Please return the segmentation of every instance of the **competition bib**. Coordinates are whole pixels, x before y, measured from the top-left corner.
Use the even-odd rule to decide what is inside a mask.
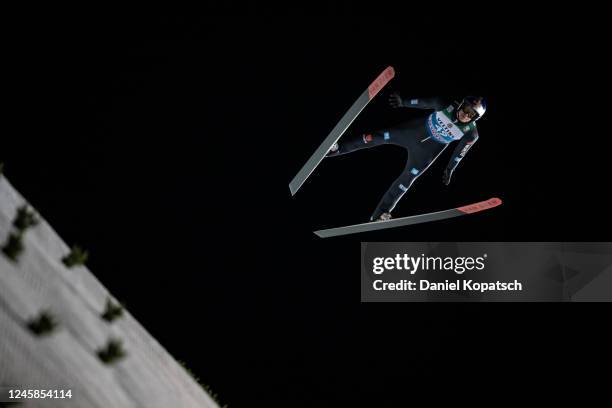
[[[452,117],[454,117],[454,113],[455,107],[452,105],[443,110],[432,113],[427,119],[426,127],[430,136],[433,139],[443,144],[447,144],[460,139],[467,133],[476,127],[475,123],[462,124],[459,122],[453,123]]]

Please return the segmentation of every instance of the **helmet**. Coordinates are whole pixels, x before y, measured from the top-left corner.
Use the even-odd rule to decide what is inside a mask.
[[[463,100],[459,106],[457,112],[461,110],[463,111],[472,117],[472,121],[475,121],[482,117],[486,111],[487,106],[486,102],[483,97],[471,96],[466,96]]]

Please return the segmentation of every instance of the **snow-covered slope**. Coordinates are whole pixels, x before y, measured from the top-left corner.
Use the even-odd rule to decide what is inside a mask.
[[[85,266],[67,269],[60,259],[70,252],[69,248],[42,218],[40,223],[26,232],[23,239],[24,249],[16,264],[0,252],[0,386],[12,386],[31,389],[72,389],[72,400],[28,401],[19,405],[26,407],[98,407],[102,408],[143,407],[149,408],[160,407],[217,407],[214,401],[146,330],[128,312],[111,324],[101,319],[100,314],[104,311],[109,293]],[[12,223],[18,208],[26,202],[4,177],[0,175],[0,241],[4,243],[12,228]],[[44,310],[49,310],[59,323],[58,328],[48,336],[36,337],[27,327],[27,323]],[[127,356],[114,364],[106,365],[97,357],[97,352],[111,337],[122,340]]]

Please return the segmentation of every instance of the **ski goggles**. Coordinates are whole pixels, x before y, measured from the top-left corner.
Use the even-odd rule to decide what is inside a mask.
[[[471,119],[476,119],[480,116],[478,112],[468,103],[464,103],[460,106],[459,110],[463,112],[465,114]]]

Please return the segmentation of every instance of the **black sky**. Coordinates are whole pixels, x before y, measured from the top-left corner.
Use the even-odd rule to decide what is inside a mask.
[[[304,16],[297,10],[284,16],[215,16],[207,13],[181,17],[86,16],[82,18],[28,19],[15,31],[9,60],[7,126],[0,153],[8,178],[69,244],[77,243],[91,250],[90,269],[169,351],[218,392],[232,406],[364,406],[372,400],[381,406],[404,406],[410,386],[470,375],[482,378],[499,363],[486,359],[475,362],[471,354],[501,352],[506,369],[521,371],[528,358],[515,346],[538,347],[543,365],[553,370],[564,365],[549,342],[554,334],[589,327],[577,311],[549,307],[464,305],[359,304],[359,241],[464,241],[583,241],[610,240],[609,230],[604,226],[611,202],[603,192],[609,187],[604,125],[587,111],[599,105],[592,96],[600,92],[599,69],[590,47],[596,48],[597,33],[583,33],[590,41],[579,41],[559,26],[553,36],[535,32],[529,19],[520,31],[512,25],[492,28],[477,25],[453,31],[431,30],[434,19],[351,16],[347,10],[330,8],[323,16]],[[450,151],[418,181],[396,210],[397,216],[441,210],[497,196],[505,205],[489,213],[368,235],[320,241],[312,230],[366,221],[379,198],[403,167],[404,151],[387,146],[324,162],[293,199],[287,184],[349,106],[386,65],[393,65],[398,73],[390,88],[411,96],[483,94],[491,107],[479,125],[481,139],[461,164],[450,187],[444,187],[440,179]],[[357,132],[396,123],[420,112],[391,112],[382,94],[367,109],[349,130]]]

